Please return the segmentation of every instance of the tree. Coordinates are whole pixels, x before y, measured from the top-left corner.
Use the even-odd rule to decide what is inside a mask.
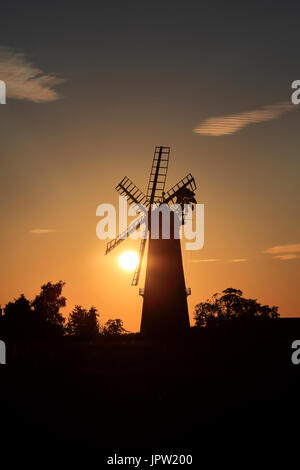
[[[109,319],[105,324],[102,329],[102,334],[107,336],[109,335],[113,335],[115,336],[123,334],[127,332],[127,331],[123,326],[123,321],[120,319]]]
[[[69,316],[68,322],[66,328],[66,330],[69,335],[78,337],[86,339],[90,339],[96,337],[99,333],[98,313],[96,308],[92,307],[88,310],[77,304]]]
[[[12,318],[16,318],[18,321],[20,317],[21,317],[32,312],[31,305],[30,301],[26,298],[24,294],[23,295],[22,293],[18,299],[14,299],[14,302],[10,302],[6,305],[4,309],[4,313],[7,317]]]
[[[15,299],[7,304],[4,309],[4,315],[2,319],[5,334],[9,336],[9,337],[26,338],[30,337],[34,335],[35,329],[34,315],[33,311],[31,307],[31,302],[26,298],[24,294],[21,294],[19,298]]]
[[[66,303],[66,298],[60,294],[62,294],[62,290],[65,284],[62,280],[56,283],[49,282],[41,286],[41,290],[39,295],[37,295],[32,303],[36,321],[40,326],[42,335],[64,335],[64,327],[65,319],[60,312],[60,308],[65,307]]]
[[[197,327],[212,326],[218,326],[226,322],[236,320],[242,320],[247,321],[257,319],[274,319],[279,317],[278,311],[278,307],[271,307],[258,303],[256,299],[247,299],[242,296],[242,291],[234,288],[227,288],[219,294],[214,294],[211,300],[197,304],[195,307],[194,317]]]

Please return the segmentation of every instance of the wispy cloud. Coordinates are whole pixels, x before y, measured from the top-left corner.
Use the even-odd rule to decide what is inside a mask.
[[[299,258],[299,256],[295,254],[281,254],[283,255],[278,255],[274,256],[274,258],[282,260],[287,260]]]
[[[279,245],[266,249],[268,250],[263,251],[263,253],[275,254],[288,253],[296,253],[300,252],[300,243],[296,244],[293,244]]]
[[[275,259],[284,260],[287,260],[296,259],[300,257],[296,254],[300,252],[300,243],[296,243],[298,244],[292,244],[280,245],[274,246],[263,251],[263,253],[271,254],[276,255],[272,257]]]
[[[54,229],[33,229],[29,231],[30,233],[35,234],[46,234],[56,232],[56,230]]]
[[[231,259],[231,262],[236,263],[245,262],[249,260],[244,258],[243,258],[240,258],[236,259]]]
[[[212,259],[201,259],[193,260],[191,261],[195,263],[206,262],[214,262],[223,261],[220,259],[214,259],[210,258]]]
[[[211,262],[234,263],[244,262],[248,261],[248,259],[242,258],[233,259],[229,260],[217,259],[211,258],[209,259],[201,259],[193,260],[191,261],[196,263],[205,262]]]
[[[24,54],[5,47],[0,47],[0,79],[6,83],[6,91],[7,97],[23,100],[27,100],[35,102],[45,102],[57,100],[60,95],[52,88],[64,81],[64,80],[52,74],[47,74],[29,61]]]
[[[201,123],[194,130],[194,132],[199,134],[212,136],[229,135],[234,133],[246,126],[253,123],[257,123],[277,119],[284,113],[297,109],[297,107],[290,102],[282,102],[271,105],[267,105],[254,110],[228,115],[208,118]]]

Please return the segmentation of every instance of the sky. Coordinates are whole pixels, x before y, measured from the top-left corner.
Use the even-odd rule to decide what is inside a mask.
[[[104,255],[106,242],[96,238],[96,207],[102,203],[118,204],[118,195],[114,188],[126,174],[145,192],[155,145],[171,146],[167,189],[191,171],[197,183],[197,202],[205,204],[205,241],[203,250],[183,253],[186,283],[193,291],[188,300],[191,322],[195,304],[228,287],[240,288],[245,295],[270,305],[278,305],[281,316],[296,316],[300,314],[299,295],[300,240],[299,207],[300,134],[299,130],[300,106],[291,104],[292,82],[300,78],[300,62],[298,48],[300,41],[299,19],[300,7],[298,2],[246,1],[242,2],[200,1],[147,2],[127,1],[102,2],[82,1],[11,1],[1,6],[0,53],[0,80],[6,81],[7,103],[0,106],[1,143],[0,148],[0,185],[1,245],[0,302],[2,306],[22,293],[32,300],[44,282],[62,280],[66,282],[64,292],[69,302],[63,312],[66,316],[76,304],[98,307],[101,324],[110,318],[121,318],[128,330],[137,331],[140,325],[142,302],[137,287],[131,287],[132,272],[121,270],[117,260],[124,250],[138,250],[138,241],[127,240],[108,255]]]

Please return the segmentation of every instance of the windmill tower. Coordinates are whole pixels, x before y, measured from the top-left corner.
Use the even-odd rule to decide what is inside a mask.
[[[146,195],[126,176],[116,187],[119,194],[126,197],[129,204],[139,210],[140,214],[128,227],[126,231],[106,245],[106,255],[146,222],[146,233],[140,244],[139,255],[139,262],[133,276],[132,285],[137,287],[140,275],[147,239],[149,238],[145,283],[144,289],[140,289],[139,293],[143,296],[143,304],[141,326],[141,333],[148,335],[157,335],[181,332],[189,328],[187,297],[190,293],[190,289],[186,289],[185,283],[179,234],[180,224],[184,223],[184,204],[197,203],[194,197],[196,186],[193,176],[189,174],[181,180],[166,193],[165,186],[169,163],[170,147],[159,146],[155,148]],[[170,235],[165,239],[162,220],[162,214],[159,209],[162,204],[169,210],[170,224]],[[158,211],[158,231],[154,238],[151,231],[151,226],[154,211]],[[169,204],[180,204],[182,210],[180,215],[170,208]],[[139,209],[142,203],[144,210]]]

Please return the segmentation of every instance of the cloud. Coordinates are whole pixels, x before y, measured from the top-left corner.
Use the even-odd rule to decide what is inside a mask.
[[[263,251],[263,253],[274,254],[296,253],[300,252],[300,243],[296,244],[279,245],[275,246],[267,249],[268,250]]]
[[[214,262],[223,261],[220,259],[200,259],[196,260],[193,260],[191,261],[197,263],[202,262]]]
[[[294,259],[299,258],[298,255],[294,254],[281,254],[283,255],[278,255],[274,256],[275,259],[286,260]]]
[[[61,96],[52,88],[64,81],[62,78],[59,78],[52,74],[45,74],[42,70],[35,66],[21,53],[5,47],[0,47],[0,79],[6,83],[6,91],[7,97],[23,100],[27,100],[35,102],[47,102],[56,100]]]
[[[54,229],[33,229],[29,231],[30,233],[35,234],[46,234],[56,232],[56,230]]]
[[[249,260],[248,259],[242,258],[228,260],[216,259],[210,258],[212,259],[203,259],[193,260],[191,261],[196,263],[201,262],[223,262],[221,263],[227,262],[231,263],[232,262],[237,263],[241,262],[245,262]]]
[[[232,259],[231,262],[235,263],[244,262],[248,261],[248,259],[242,258],[238,259]]]
[[[246,126],[253,123],[257,123],[277,119],[284,113],[297,109],[297,107],[290,102],[282,102],[271,105],[264,106],[255,110],[234,114],[209,118],[205,120],[197,127],[193,131],[198,134],[214,136],[229,135],[234,133]]]
[[[275,246],[263,251],[263,253],[272,254],[277,256],[273,256],[274,259],[285,260],[287,260],[296,259],[300,257],[296,254],[300,252],[300,243],[296,244],[279,245]]]

